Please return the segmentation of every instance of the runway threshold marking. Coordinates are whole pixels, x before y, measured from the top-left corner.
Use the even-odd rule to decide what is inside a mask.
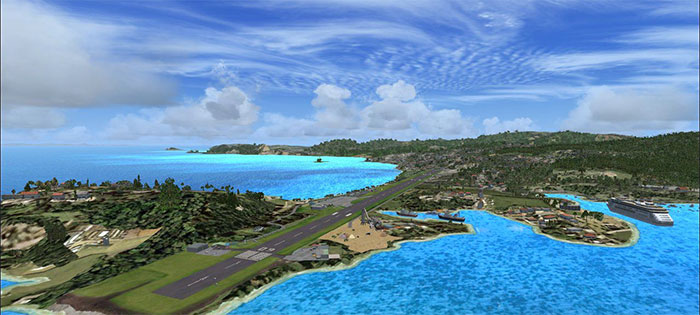
[[[351,213],[349,213],[345,215],[347,217],[353,214]]]
[[[339,212],[335,212],[331,215],[337,215],[338,213]]]

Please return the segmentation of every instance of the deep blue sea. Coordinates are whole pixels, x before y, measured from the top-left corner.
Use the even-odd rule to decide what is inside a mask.
[[[3,146],[1,153],[1,189],[3,194],[8,194],[13,188],[20,192],[28,180],[46,180],[55,177],[61,181],[73,178],[84,182],[88,178],[92,184],[104,181],[133,180],[138,174],[146,182],[152,184],[156,178],[161,182],[168,177],[174,178],[177,183],[183,182],[196,190],[207,183],[217,186],[231,185],[240,190],[262,191],[267,195],[281,196],[285,198],[319,198],[331,193],[341,193],[387,182],[395,178],[400,172],[391,164],[364,162],[363,158],[343,157],[321,157],[327,163],[315,163],[317,156],[264,156],[223,154],[219,155],[188,154],[183,151],[166,151],[161,148],[148,147],[46,146]]]
[[[607,248],[564,243],[536,234],[527,226],[480,211],[459,211],[475,228],[478,234],[448,236],[433,241],[404,243],[399,250],[377,254],[348,270],[300,275],[271,288],[255,299],[234,310],[230,314],[482,314],[488,313],[507,314],[699,314],[699,241],[698,208],[697,204],[668,208],[675,222],[674,227],[658,227],[628,218],[641,231],[637,245],[625,248]],[[620,216],[610,212],[605,204],[585,201],[571,195],[552,195],[578,201],[584,209],[604,212],[609,215]]]

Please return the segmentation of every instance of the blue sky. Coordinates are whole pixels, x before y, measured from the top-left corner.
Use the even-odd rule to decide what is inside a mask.
[[[698,129],[698,1],[372,1],[356,0],[292,1],[117,1],[2,1],[2,143],[59,144],[163,144],[204,145],[220,143],[267,143],[310,144],[333,138],[463,138],[511,130],[576,131],[646,135]]]

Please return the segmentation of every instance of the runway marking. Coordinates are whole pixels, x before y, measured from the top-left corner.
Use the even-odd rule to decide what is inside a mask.
[[[331,215],[337,215],[338,213],[339,212],[335,212]]]
[[[206,276],[202,278],[200,278],[200,279],[189,284],[186,286],[190,286],[195,284],[208,278],[210,276]]]
[[[345,215],[347,217],[353,214],[351,213],[349,213]]]
[[[285,242],[285,240],[283,240],[281,241],[274,244],[276,246],[277,246]]]
[[[318,225],[314,225],[309,228],[312,229],[313,229]]]
[[[300,232],[298,233],[297,233],[293,236],[295,237],[303,233],[304,232]]]
[[[227,269],[231,267],[239,264],[241,262],[239,261],[237,262],[236,262],[227,266],[227,267],[224,268]]]

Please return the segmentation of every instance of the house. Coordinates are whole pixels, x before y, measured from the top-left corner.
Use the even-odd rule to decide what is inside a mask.
[[[573,216],[565,213],[561,213],[563,214],[559,214],[559,217],[572,223],[576,223],[580,222]]]
[[[2,198],[2,200],[19,199],[23,198],[19,195],[9,194],[3,194],[1,198]]]
[[[90,197],[90,193],[87,191],[77,191],[76,194],[76,198],[79,199],[88,199]]]
[[[198,252],[208,248],[209,247],[208,244],[202,243],[194,243],[192,244],[187,246],[187,251],[190,252]]]
[[[56,193],[52,193],[51,198],[53,200],[65,200],[66,198],[66,194],[59,192],[54,192]]]
[[[320,203],[312,202],[310,205],[312,210],[321,210],[326,208],[327,206],[327,205]]]
[[[595,239],[597,237],[596,234],[592,233],[585,233],[583,236],[584,238],[589,239]]]
[[[579,204],[576,202],[564,202],[560,207],[560,209],[565,210],[578,211],[581,209]]]
[[[20,192],[21,198],[24,199],[36,199],[40,198],[39,192],[37,191],[22,191],[24,192]]]
[[[582,231],[582,228],[578,227],[568,227],[564,230],[568,233],[578,233]]]
[[[689,191],[689,188],[687,187],[681,186],[682,187],[678,187],[676,190],[681,192],[685,192]]]

